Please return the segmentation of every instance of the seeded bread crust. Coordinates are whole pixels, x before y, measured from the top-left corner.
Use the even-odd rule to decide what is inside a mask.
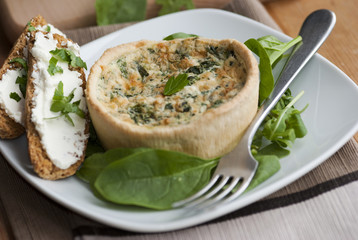
[[[3,65],[0,70],[0,81],[2,80],[2,76],[9,70],[23,67],[18,63],[10,63],[11,60],[15,58],[20,58],[25,59],[24,53],[24,49],[27,45],[27,41],[26,36],[29,30],[29,25],[26,25],[22,33],[15,43]],[[25,132],[25,128],[21,124],[17,122],[7,114],[5,110],[0,106],[0,139],[12,139],[16,138],[20,136]],[[30,20],[31,26],[36,26],[40,25],[42,26],[47,24],[45,20],[42,16],[39,15],[34,18]]]
[[[34,108],[34,104],[32,100],[34,96],[35,87],[33,82],[34,78],[31,77],[34,70],[34,64],[36,64],[35,58],[31,55],[30,51],[34,45],[34,41],[35,31],[31,35],[29,43],[29,68],[27,84],[26,99],[25,104],[26,120],[26,124],[28,144],[28,148],[29,156],[35,172],[42,178],[50,180],[55,180],[65,178],[74,175],[79,167],[83,161],[85,156],[85,150],[81,156],[80,156],[78,161],[66,169],[61,169],[54,165],[48,156],[41,143],[41,139],[36,129],[34,124],[31,120],[32,109]],[[65,38],[60,35],[54,34],[54,38],[59,42],[57,46],[59,48],[65,47],[60,43],[66,43],[71,40]],[[76,68],[75,70],[81,74],[82,83],[82,87],[85,91],[86,84],[84,72],[82,68]],[[89,132],[89,117],[87,113],[86,118],[87,119],[85,133],[88,134]]]

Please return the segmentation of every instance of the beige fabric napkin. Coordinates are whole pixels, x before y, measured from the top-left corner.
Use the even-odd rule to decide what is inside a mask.
[[[155,240],[162,239],[304,239],[354,239],[358,234],[358,160],[358,144],[352,139],[335,154],[322,164],[308,174],[277,192],[253,204],[207,223],[186,229],[166,233],[150,234],[133,233],[108,227],[78,215],[49,199],[31,186],[15,172],[2,156],[0,156],[0,220],[3,224],[0,229],[6,229],[7,237],[11,239],[137,239]],[[264,23],[274,28],[280,29],[257,0],[245,1],[235,0],[224,9],[247,16]],[[131,24],[118,24],[109,26],[88,28],[66,31],[67,35],[81,45],[113,31],[125,27]],[[0,234],[0,238],[5,235]]]

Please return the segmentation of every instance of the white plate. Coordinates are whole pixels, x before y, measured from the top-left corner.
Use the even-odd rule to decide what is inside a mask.
[[[358,112],[356,106],[358,99],[358,89],[354,82],[336,67],[320,55],[316,54],[290,87],[294,95],[304,89],[305,94],[296,106],[300,109],[309,102],[309,108],[302,114],[308,129],[308,134],[304,139],[296,141],[291,154],[287,157],[281,160],[281,168],[279,172],[258,187],[231,203],[206,211],[193,213],[184,210],[154,211],[140,208],[115,205],[101,201],[94,197],[87,184],[74,177],[58,181],[48,181],[40,179],[35,175],[29,162],[26,138],[23,136],[18,139],[9,141],[0,140],[0,149],[5,157],[18,173],[36,188],[53,200],[78,213],[105,224],[122,229],[141,232],[157,232],[173,230],[191,226],[202,223],[234,211],[254,202],[283,187],[305,174],[328,158],[353,136],[358,129]],[[116,32],[89,43],[82,47],[82,57],[87,63],[89,67],[99,58],[105,49],[122,43],[144,39],[159,40],[168,35],[177,32],[194,33],[201,36],[220,39],[227,38],[234,38],[243,42],[250,38],[257,38],[265,35],[273,34],[285,41],[291,39],[285,35],[257,22],[235,14],[219,10],[207,9],[180,12],[146,21]]]

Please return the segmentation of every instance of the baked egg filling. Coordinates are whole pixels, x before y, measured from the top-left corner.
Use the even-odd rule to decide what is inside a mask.
[[[147,127],[186,124],[213,108],[217,108],[237,95],[245,84],[247,75],[246,67],[242,58],[234,52],[233,47],[229,44],[210,43],[202,41],[198,38],[190,38],[180,41],[171,41],[155,43],[138,47],[133,51],[127,52],[105,65],[101,65],[101,71],[96,88],[98,100],[113,117],[139,125],[149,126]],[[183,89],[169,96],[162,94],[169,78],[178,76],[180,74],[186,74],[189,82]]]

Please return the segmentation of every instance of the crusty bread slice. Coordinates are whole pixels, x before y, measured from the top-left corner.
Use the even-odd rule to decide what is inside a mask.
[[[47,24],[45,20],[42,16],[39,15],[30,20],[29,24],[27,24],[22,33],[15,43],[3,65],[0,70],[0,82],[4,74],[9,70],[14,69],[23,68],[21,64],[17,63],[18,62],[11,63],[11,60],[17,58],[27,59],[24,50],[26,51],[27,43],[27,34],[29,33],[29,29],[32,30],[30,27],[39,26],[43,26]],[[0,106],[0,138],[5,139],[12,139],[18,137],[23,134],[25,130],[24,126],[20,123],[16,121],[11,117],[7,113],[5,109]],[[16,79],[13,80],[16,81]]]
[[[74,174],[77,170],[83,161],[85,156],[85,149],[81,156],[78,156],[78,161],[73,164],[67,169],[61,169],[56,166],[51,160],[42,145],[40,136],[36,129],[35,125],[32,121],[31,117],[32,109],[34,108],[34,104],[32,100],[34,96],[35,87],[33,81],[34,83],[34,78],[32,77],[32,73],[34,70],[34,66],[36,63],[36,59],[32,56],[31,51],[34,45],[35,39],[35,32],[31,34],[28,46],[29,48],[29,67],[27,84],[26,97],[25,107],[26,117],[26,124],[29,156],[35,172],[42,178],[51,180],[55,180],[68,177]],[[58,41],[57,47],[62,48],[66,47],[66,43],[71,40],[57,34],[53,34],[54,39]],[[81,74],[83,93],[86,85],[85,75],[82,68],[76,68],[72,69],[77,71]],[[86,123],[85,134],[89,135],[89,116],[86,112]],[[87,142],[86,140],[85,145],[86,147]]]

